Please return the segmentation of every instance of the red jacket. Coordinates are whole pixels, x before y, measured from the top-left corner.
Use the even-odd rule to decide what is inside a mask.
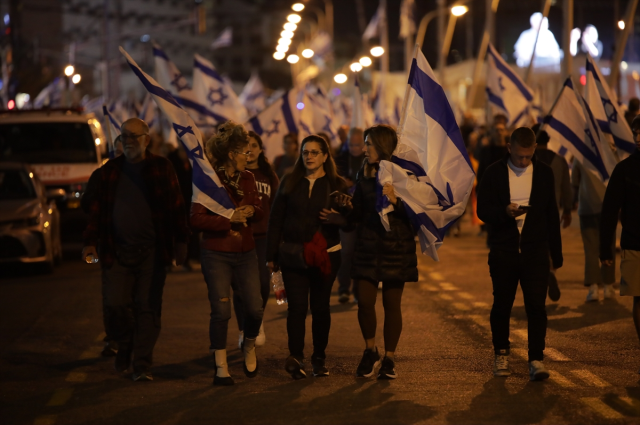
[[[253,216],[247,220],[246,226],[242,223],[231,223],[230,219],[212,212],[199,203],[192,203],[190,220],[192,229],[203,232],[201,247],[209,250],[223,252],[247,252],[255,248],[251,223],[259,221],[263,218],[264,213],[260,196],[256,189],[254,175],[248,171],[243,171],[240,178],[239,185],[244,194],[242,198],[233,195],[233,191],[225,184],[225,187],[236,207],[247,205],[252,205],[255,211]]]

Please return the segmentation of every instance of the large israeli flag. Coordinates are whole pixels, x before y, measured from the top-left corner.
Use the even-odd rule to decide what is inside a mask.
[[[314,133],[324,133],[329,137],[331,148],[336,149],[342,145],[338,135],[339,126],[338,122],[334,119],[333,110],[330,100],[322,88],[314,85],[308,85],[305,93],[309,101],[304,110],[308,105],[311,116]]]
[[[353,105],[351,119],[351,127],[357,127],[363,129],[365,129],[373,125],[375,120],[375,115],[369,103],[368,96],[362,94],[359,81],[356,74],[355,78],[353,96]]]
[[[190,116],[170,93],[161,87],[153,78],[146,74],[126,52],[121,46],[120,51],[125,57],[134,74],[138,77],[148,92],[151,93],[158,106],[167,117],[177,135],[178,139],[186,151],[193,170],[192,174],[193,188],[192,202],[197,202],[216,214],[229,218],[233,215],[235,207],[226,190],[205,155],[201,133]]]
[[[245,122],[248,118],[246,109],[239,100],[232,87],[227,84],[223,78],[217,71],[211,62],[199,55],[195,54],[194,59],[193,84],[193,90],[196,94],[199,103],[206,106],[214,113],[227,119],[240,123]]]
[[[257,72],[254,71],[248,81],[245,85],[239,97],[240,102],[242,103],[247,110],[249,115],[253,116],[264,110],[266,108],[267,98],[264,87]]]
[[[534,98],[534,93],[509,66],[500,55],[494,47],[490,43],[487,58],[488,62],[486,84],[486,88],[489,104],[491,105],[494,115],[500,113],[504,114],[508,119],[508,126],[515,126],[528,120],[529,118],[529,107]]]
[[[159,124],[159,118],[156,112],[156,104],[151,95],[148,92],[144,99],[140,112],[138,116],[141,120],[145,121],[150,128],[151,128]]]
[[[553,109],[544,119],[544,124],[542,129],[546,130],[550,137],[549,145],[555,144],[565,148],[590,171],[597,174],[599,179],[606,184],[617,162],[612,150],[604,138],[589,106],[579,93],[575,89],[572,81],[569,77],[564,84]]]
[[[625,119],[606,81],[603,77],[597,65],[591,56],[587,53],[586,66],[586,76],[585,99],[591,110],[600,128],[606,139],[615,144],[620,161],[634,152],[636,148],[632,131]]]
[[[407,212],[419,236],[422,252],[438,261],[437,249],[442,245],[446,230],[464,213],[472,188],[475,175],[452,109],[444,92],[422,52],[417,48],[417,56],[413,59],[398,132],[399,142],[391,161],[381,161],[378,179],[380,186],[391,181],[397,195],[403,200]],[[389,225],[386,214],[392,205],[382,205],[380,213],[383,224],[389,231]]]
[[[176,65],[170,60],[168,56],[159,46],[154,44],[153,49],[156,77],[159,85],[169,93],[184,109],[201,128],[210,128],[221,122],[225,122],[226,118],[218,114],[214,113],[211,109],[199,102],[195,92],[194,92],[184,76],[178,69]]]

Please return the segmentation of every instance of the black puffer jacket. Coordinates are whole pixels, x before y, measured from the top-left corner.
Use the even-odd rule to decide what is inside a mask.
[[[387,232],[383,226],[379,215],[376,209],[376,178],[359,177],[352,202],[354,208],[349,217],[350,222],[357,224],[357,240],[352,264],[351,275],[352,279],[365,279],[373,282],[386,281],[417,282],[418,278],[416,246],[413,230],[401,199],[398,200],[393,212],[388,215],[391,230]]]

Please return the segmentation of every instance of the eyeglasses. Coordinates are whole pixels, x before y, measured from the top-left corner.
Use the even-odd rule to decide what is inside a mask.
[[[251,156],[251,151],[241,152],[237,151],[233,151],[235,154],[240,155],[244,155],[248,157],[250,154]]]
[[[315,150],[311,151],[308,151],[306,150],[302,152],[302,156],[304,157],[308,157],[315,158],[317,156],[323,152]]]
[[[131,140],[136,140],[140,137],[143,136],[147,135],[146,136],[150,135],[147,133],[140,134],[126,133],[122,133],[120,136],[120,137],[122,141]]]

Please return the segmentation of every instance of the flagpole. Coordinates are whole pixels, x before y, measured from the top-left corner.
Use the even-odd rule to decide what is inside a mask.
[[[544,21],[548,16],[551,4],[551,0],[546,0],[545,3],[542,14],[542,18],[539,26],[537,30],[530,61],[526,74],[525,79],[525,84],[529,84],[535,56],[537,44],[539,39],[540,32]]]
[[[565,85],[564,82],[551,108],[547,114],[545,115],[547,116],[551,116],[564,90]],[[543,122],[538,131],[536,134],[536,137],[546,128],[547,124],[543,118]],[[566,78],[570,80],[571,80],[573,85],[573,79],[570,77]],[[565,82],[566,84],[566,79]]]
[[[398,140],[401,138],[406,120],[406,110],[411,87],[407,81],[407,84],[403,101],[403,105],[402,105],[400,122],[398,126],[397,134],[398,136]],[[416,59],[418,51],[421,45],[416,42],[414,46],[413,59]],[[410,68],[409,70],[409,76],[410,74]]]
[[[109,116],[105,115],[106,127],[105,132],[106,130],[107,138],[107,152],[109,156],[113,152],[115,156],[115,147],[113,143],[110,126],[111,126],[111,124]],[[107,107],[106,104],[103,104],[103,111],[107,111]]]

